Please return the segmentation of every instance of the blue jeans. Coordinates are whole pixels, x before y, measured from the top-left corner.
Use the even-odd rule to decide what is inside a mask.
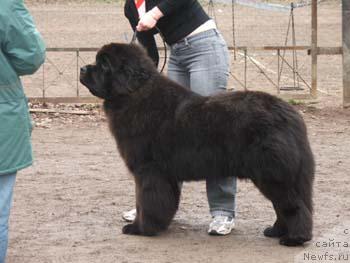
[[[229,74],[229,52],[225,41],[219,32],[215,29],[211,29],[183,39],[179,41],[171,46],[171,52],[168,65],[168,77],[185,87],[186,87],[197,93],[205,96],[225,91]],[[236,183],[237,179],[235,177],[206,180],[207,194],[210,211],[212,216],[222,215],[235,217],[235,205]]]
[[[8,243],[8,222],[9,218],[13,192],[14,187],[16,178],[16,173],[12,173],[14,174],[0,175],[0,263],[4,263],[5,261]]]

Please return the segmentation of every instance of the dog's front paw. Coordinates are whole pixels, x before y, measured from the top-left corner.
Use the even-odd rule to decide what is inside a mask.
[[[276,237],[278,238],[283,236],[287,234],[287,231],[282,229],[275,226],[271,226],[273,227],[268,227],[264,230],[263,235],[264,233],[264,236],[268,237],[272,237],[272,238]]]
[[[137,225],[135,224],[129,224],[125,225],[122,229],[122,233],[124,234],[133,235],[139,235],[140,233],[140,231]]]
[[[312,238],[291,238],[287,236],[283,236],[282,238],[281,236],[279,243],[280,245],[289,246],[302,246],[304,243],[305,242],[309,241]]]

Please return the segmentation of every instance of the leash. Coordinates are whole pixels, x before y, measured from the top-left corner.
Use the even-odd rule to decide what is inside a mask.
[[[163,35],[157,26],[155,27],[162,39],[164,48],[164,61],[160,71],[158,72],[162,73],[163,72],[167,62],[167,48],[164,36]],[[133,33],[132,40],[131,38],[130,44],[132,44],[136,42],[137,38],[137,31],[136,29]],[[158,51],[160,50],[157,47]]]
[[[132,44],[136,42],[137,36],[137,31],[136,29],[133,33],[132,40],[131,38],[130,44]]]

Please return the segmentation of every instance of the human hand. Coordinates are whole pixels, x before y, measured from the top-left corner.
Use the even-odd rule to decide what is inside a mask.
[[[140,20],[136,28],[138,32],[139,31],[145,31],[154,28],[158,20],[162,17],[163,17],[163,13],[160,11],[158,7],[154,7],[154,8],[143,15]]]
[[[157,20],[153,15],[151,10],[144,14],[139,21],[139,22],[136,28],[138,32],[139,31],[146,31],[151,29],[156,26]]]

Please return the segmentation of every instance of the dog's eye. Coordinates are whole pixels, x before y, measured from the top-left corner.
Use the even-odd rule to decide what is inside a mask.
[[[103,56],[99,61],[98,59],[98,64],[99,68],[101,68],[103,72],[107,73],[111,73],[112,71],[112,66],[109,60],[104,58]]]
[[[101,63],[101,67],[104,72],[110,72],[111,70],[108,64],[107,66],[105,63]]]
[[[101,70],[106,73],[110,72],[111,70],[110,66],[108,65],[110,64],[105,63],[102,61],[97,61],[96,64],[97,68]]]

